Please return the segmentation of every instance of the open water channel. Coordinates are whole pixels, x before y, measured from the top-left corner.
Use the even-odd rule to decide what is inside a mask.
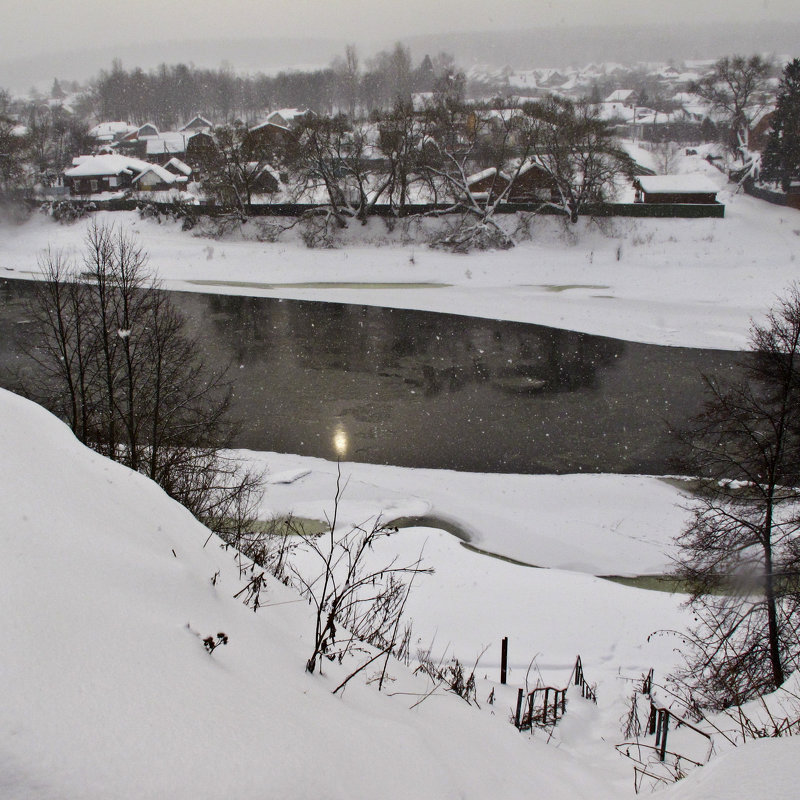
[[[652,346],[533,325],[454,315],[341,304],[177,292],[171,294],[213,363],[229,366],[235,390],[234,410],[244,423],[238,447],[335,458],[334,440],[347,441],[345,460],[485,472],[560,473],[585,471],[662,474],[672,471],[675,448],[667,423],[682,424],[700,409],[703,396],[702,373],[718,376],[736,371],[738,354],[722,351]],[[13,386],[15,371],[27,368],[19,346],[28,334],[25,302],[33,287],[27,281],[0,281],[0,385]]]

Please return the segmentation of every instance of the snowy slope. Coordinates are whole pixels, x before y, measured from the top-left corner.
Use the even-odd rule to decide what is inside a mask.
[[[338,797],[524,797],[534,784],[551,797],[611,797],[570,755],[518,735],[503,717],[480,714],[452,695],[436,697],[409,712],[409,697],[379,695],[375,689],[354,680],[342,699],[329,693],[343,672],[333,664],[324,678],[303,673],[310,622],[305,604],[281,585],[270,586],[268,606],[255,615],[231,596],[242,586],[229,555],[211,543],[204,549],[207,532],[149,481],[83,448],[62,424],[33,404],[0,391],[0,560],[4,569],[0,587],[5,643],[1,658],[4,699],[0,722],[0,795],[4,798],[205,798],[227,796]],[[230,643],[209,655],[199,637],[226,632]],[[400,666],[392,669],[402,690],[421,690]]]

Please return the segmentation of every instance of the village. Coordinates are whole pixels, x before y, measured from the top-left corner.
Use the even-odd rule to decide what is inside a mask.
[[[147,202],[175,208],[188,207],[187,214],[295,215],[327,213],[342,228],[350,218],[460,212],[484,223],[497,212],[564,213],[574,221],[578,214],[637,216],[722,216],[725,208],[716,201],[715,187],[701,176],[672,175],[679,153],[698,153],[749,189],[756,186],[775,108],[780,68],[758,57],[687,63],[682,66],[593,64],[575,71],[463,72],[449,58],[425,59],[415,68],[399,43],[386,57],[382,94],[370,98],[353,52],[347,65],[308,76],[330,84],[327,103],[262,112],[228,98],[224,118],[203,112],[184,119],[159,113],[160,120],[181,122],[168,130],[147,119],[141,102],[128,106],[128,122],[97,119],[98,108],[119,108],[120,97],[136,97],[125,83],[135,77],[118,68],[101,78],[92,119],[85,116],[87,94],[65,92],[55,80],[50,97],[35,101],[5,97],[0,133],[12,146],[4,164],[3,191],[20,193],[30,201],[106,204],[106,208],[132,208]],[[723,68],[753,78],[742,96],[726,90]],[[777,191],[777,202],[799,205],[795,181]],[[119,85],[121,95],[104,99],[104,84]],[[203,102],[202,85],[194,83],[195,99]],[[581,151],[577,143],[592,141],[588,151]],[[502,246],[503,236],[488,240]]]

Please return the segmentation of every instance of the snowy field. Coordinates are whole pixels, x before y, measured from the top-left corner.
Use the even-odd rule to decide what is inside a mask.
[[[181,231],[179,224],[140,220],[135,212],[96,215],[134,231],[166,288],[413,308],[543,324],[646,343],[732,349],[745,348],[750,318],[760,316],[798,275],[800,244],[800,212],[771,205],[733,190],[721,173],[699,157],[685,157],[680,168],[705,173],[721,187],[717,198],[727,206],[725,219],[615,219],[593,222],[583,218],[575,227],[548,215],[533,220],[531,239],[508,251],[458,256],[431,250],[424,245],[396,244],[381,220],[372,220],[368,226],[351,225],[341,247],[332,250],[306,249],[295,230],[274,244],[254,241],[256,221],[245,224],[243,233],[216,241]],[[21,226],[0,225],[0,277],[30,277],[36,270],[37,256],[46,245],[76,254],[81,248],[86,222],[62,226],[39,214]]]
[[[678,486],[655,476],[552,476],[484,475],[345,463],[341,524],[419,516],[444,520],[489,557],[464,547],[457,537],[430,526],[401,529],[374,558],[423,556],[436,574],[419,578],[407,607],[417,645],[471,664],[481,651],[477,711],[452,694],[438,693],[411,709],[430,684],[394,663],[389,693],[355,678],[341,697],[329,693],[354,665],[326,664],[324,677],[304,674],[314,626],[308,608],[290,589],[271,581],[265,605],[256,615],[232,597],[243,584],[231,557],[197,522],[146,479],[85,450],[56,419],[27,402],[0,390],[0,589],[6,642],[0,664],[6,699],[0,717],[0,798],[208,798],[224,796],[443,798],[528,797],[533,791],[554,798],[633,797],[632,765],[614,751],[632,682],[652,667],[661,678],[676,664],[676,638],[649,634],[687,624],[679,596],[624,587],[596,576],[654,574],[669,567],[670,542],[686,519]],[[98,216],[135,231],[167,288],[409,307],[547,324],[644,342],[738,349],[746,345],[750,317],[759,318],[796,276],[795,256],[800,250],[800,215],[721,188],[725,220],[618,220],[567,227],[552,217],[533,221],[533,238],[508,252],[457,256],[390,242],[381,221],[351,233],[353,240],[336,250],[308,250],[295,238],[269,245],[238,235],[215,242],[128,213]],[[725,754],[666,793],[682,800],[794,797],[800,749],[796,739],[756,743]],[[242,452],[268,471],[262,516],[285,513],[322,520],[332,513],[337,464],[293,455]],[[598,707],[570,692],[569,712],[549,745],[544,735],[518,734],[508,722],[517,687],[540,678],[561,686],[580,652],[589,681],[597,684]],[[62,226],[36,214],[21,226],[0,223],[0,277],[34,277],[37,254],[47,246],[79,253],[86,223]],[[499,687],[499,641],[509,636],[510,686]],[[230,643],[208,654],[200,639],[225,631]],[[723,177],[704,162],[687,159],[682,168],[703,170],[723,186]],[[484,703],[493,687],[497,702]]]

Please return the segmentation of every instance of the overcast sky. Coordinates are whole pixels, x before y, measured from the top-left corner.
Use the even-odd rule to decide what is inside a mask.
[[[717,21],[800,20],[800,0],[335,0],[0,0],[0,61],[51,52],[131,43],[138,38],[143,44],[171,40],[273,37],[332,37],[357,42],[389,41],[416,33],[493,30],[585,24],[617,25],[678,22],[682,19],[704,22]]]

